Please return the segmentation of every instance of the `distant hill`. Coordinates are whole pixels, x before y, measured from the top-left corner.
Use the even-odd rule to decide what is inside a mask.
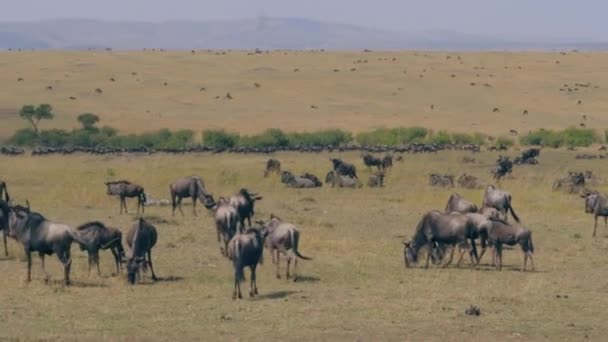
[[[78,19],[69,19],[29,22],[10,22],[0,23],[0,49],[18,48],[25,49],[75,49],[100,48],[131,49],[154,48],[179,49],[313,49],[348,50],[373,49],[382,50],[420,49],[435,50],[528,50],[561,49],[603,50],[608,48],[608,42],[580,41],[575,42],[543,39],[521,41],[502,38],[463,34],[450,31],[432,31],[411,33],[379,30],[351,25],[329,23],[297,18],[259,18],[251,19],[200,22],[186,21],[175,21],[160,23],[154,23],[123,21],[105,21]]]

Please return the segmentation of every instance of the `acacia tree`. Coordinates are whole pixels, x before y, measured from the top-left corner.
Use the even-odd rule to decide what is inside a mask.
[[[83,113],[78,116],[77,119],[83,127],[83,129],[88,130],[92,130],[95,128],[95,124],[99,122],[100,118],[96,115],[91,113]]]
[[[52,106],[49,104],[41,104],[37,107],[33,105],[24,105],[21,109],[19,113],[20,117],[30,123],[37,136],[39,133],[38,125],[41,120],[50,120],[54,118],[54,114],[52,111]]]

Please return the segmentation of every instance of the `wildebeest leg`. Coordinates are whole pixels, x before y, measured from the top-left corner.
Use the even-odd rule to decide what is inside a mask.
[[[191,198],[193,198],[193,215],[196,216],[197,216],[196,210],[197,196],[195,195]]]
[[[286,274],[286,278],[289,279],[291,278],[290,273],[290,266],[292,258],[291,256],[287,256],[287,265]]]
[[[32,267],[31,253],[29,249],[29,247],[24,247],[27,260],[27,275],[26,282],[31,282],[31,265]]]
[[[43,272],[44,276],[45,283],[48,283],[49,279],[49,276],[45,269],[45,256],[43,253],[39,252],[39,255],[41,263],[41,268]]]
[[[477,264],[479,264],[481,260],[487,249],[487,245],[486,247],[482,247],[482,249],[477,261]]]
[[[252,275],[253,289],[254,295],[258,295],[257,283],[256,270],[257,264],[253,266],[252,271]]]
[[[452,263],[454,254],[457,247],[455,245],[453,246],[452,246],[449,259],[441,266],[444,268],[446,268]]]
[[[458,247],[460,253],[458,261],[456,265],[458,268],[461,265],[464,258],[464,255],[467,250],[467,248],[464,248],[461,246]]]
[[[496,255],[496,267],[498,271],[502,270],[502,245],[501,243],[497,243],[495,247]]]
[[[426,263],[424,268],[427,269],[429,266],[429,262],[431,257],[433,245],[433,241],[429,241],[428,246],[427,252],[427,256]]]
[[[277,248],[272,251],[273,254],[275,250],[276,252],[276,275],[277,279],[279,279],[281,278],[280,271],[280,253]],[[273,255],[273,260],[274,258],[274,253]]]
[[[523,272],[525,271],[528,257],[528,255],[527,251],[523,251],[523,254],[524,258],[521,270]]]
[[[257,294],[257,289],[255,288],[256,274],[256,268],[257,264],[254,264],[250,266],[251,273],[250,286],[249,294],[251,298],[252,297],[256,294]]]
[[[124,206],[125,212],[126,213],[128,214],[128,211],[126,203],[126,198],[125,196],[121,196],[121,201],[123,208]]]
[[[157,278],[154,271],[153,267],[151,254],[151,250],[149,250],[147,254],[151,272],[152,274],[152,279],[153,281],[157,281]]]
[[[57,253],[60,258],[60,260],[64,267],[64,276],[66,286],[71,284],[69,276],[70,275],[71,263],[70,251],[68,248],[63,254]]]
[[[8,256],[7,241],[7,228],[6,228],[2,231],[4,247],[5,252],[5,256]]]
[[[297,267],[298,259],[296,255],[293,256],[294,261],[293,272],[293,281],[296,282],[297,280]]]
[[[531,270],[533,271],[535,270],[535,266],[533,256],[531,251],[527,251],[527,253],[529,257],[531,265]]]
[[[99,277],[101,277],[99,261],[99,252],[97,249],[93,254],[93,261],[96,265],[98,278]]]
[[[596,235],[597,225],[598,215],[596,215],[598,214],[594,215],[594,227],[592,237],[595,237]]]
[[[113,246],[110,250],[113,256],[115,261],[116,270],[116,274],[117,276],[120,272],[120,258],[119,254]]]
[[[239,275],[240,273],[238,269],[239,268],[235,269],[235,281],[233,295],[232,297],[234,301],[237,297],[241,300],[242,296],[240,288],[240,280]]]

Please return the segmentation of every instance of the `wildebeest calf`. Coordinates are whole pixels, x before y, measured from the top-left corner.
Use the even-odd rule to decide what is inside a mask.
[[[97,268],[98,275],[100,275],[99,260],[99,250],[110,249],[115,261],[116,270],[116,274],[120,274],[122,263],[125,258],[124,250],[122,244],[122,233],[119,229],[105,226],[103,223],[96,221],[88,222],[76,228],[76,229],[83,241],[87,241],[88,245],[79,244],[82,251],[83,250],[87,250],[88,255],[89,275],[91,270],[92,265],[95,264]]]
[[[503,244],[511,245],[520,244],[524,257],[524,258],[521,270],[525,272],[528,258],[530,259],[532,266],[532,270],[535,270],[533,257],[534,247],[532,240],[532,232],[529,230],[519,226],[509,224],[505,221],[499,220],[492,220],[492,226],[489,231],[488,238],[489,243],[493,245],[496,263],[496,268],[501,271],[502,267],[502,256]]]
[[[117,181],[113,181],[104,183],[107,187],[107,195],[118,196],[120,200],[120,214],[122,214],[124,208],[125,212],[128,213],[126,202],[126,198],[129,197],[129,198],[136,197],[138,201],[137,211],[138,215],[141,207],[142,214],[144,211],[146,199],[144,189],[142,186],[135,184],[125,180],[121,180]]]

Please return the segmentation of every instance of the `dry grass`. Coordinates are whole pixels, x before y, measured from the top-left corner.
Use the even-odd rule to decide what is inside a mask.
[[[410,235],[424,211],[443,208],[451,190],[430,189],[427,185],[427,173],[439,171],[458,174],[465,172],[489,181],[488,166],[496,157],[486,152],[476,156],[481,164],[461,164],[462,153],[405,156],[405,163],[397,163],[384,189],[330,189],[295,190],[283,188],[276,177],[262,178],[265,156],[250,155],[124,156],[106,157],[80,156],[21,157],[13,158],[0,157],[3,178],[9,182],[9,189],[18,202],[29,199],[34,208],[52,219],[76,225],[95,218],[125,230],[135,217],[118,214],[118,201],[106,197],[103,182],[110,168],[119,177],[141,182],[155,198],[167,198],[167,184],[181,175],[200,174],[216,196],[234,193],[242,186],[263,194],[256,217],[265,219],[271,212],[297,224],[301,229],[300,252],[315,259],[299,263],[303,281],[296,283],[275,279],[269,254],[257,277],[261,296],[254,300],[231,301],[233,275],[230,263],[220,256],[211,216],[201,208],[199,218],[192,217],[189,206],[184,208],[187,216],[171,218],[169,208],[148,208],[145,215],[160,217],[158,246],[154,249],[155,269],[163,281],[128,287],[124,276],[111,277],[113,262],[109,252],[101,256],[103,278],[87,277],[85,254],[74,247],[73,287],[62,286],[60,265],[54,258],[46,264],[53,275],[52,285],[44,285],[37,259],[34,264],[33,282],[26,285],[22,250],[11,240],[9,260],[0,260],[0,303],[0,336],[15,338],[87,339],[214,340],[339,340],[443,340],[448,339],[505,340],[520,336],[527,340],[579,340],[586,336],[599,341],[608,333],[604,315],[608,289],[606,259],[608,230],[601,227],[598,239],[591,239],[592,217],[584,215],[581,200],[575,196],[550,192],[552,181],[571,169],[590,169],[597,175],[608,175],[608,168],[602,160],[575,161],[571,152],[543,151],[540,167],[520,167],[501,185],[513,194],[515,210],[534,234],[538,272],[522,273],[516,270],[522,261],[519,250],[506,250],[506,269],[498,273],[486,264],[476,269],[404,269],[401,240]],[[296,172],[311,171],[321,176],[329,169],[328,154],[277,154],[285,167]],[[482,191],[458,189],[465,197],[480,203]],[[363,178],[368,174],[355,152],[341,155],[357,163]],[[481,317],[470,317],[463,314],[470,304],[481,307]],[[127,205],[134,210],[133,200]]]
[[[226,128],[244,133],[256,133],[272,126],[290,131],[316,130],[323,127],[333,127],[356,131],[378,127],[418,125],[456,131],[482,131],[494,135],[508,135],[511,128],[523,133],[536,128],[563,128],[570,125],[579,126],[583,114],[588,115],[587,127],[608,128],[606,96],[608,63],[605,53],[463,53],[385,52],[363,53],[273,52],[269,54],[249,55],[243,51],[228,52],[224,55],[201,52],[194,54],[187,52],[24,52],[0,52],[0,138],[9,136],[15,128],[26,126],[15,114],[23,104],[52,103],[58,114],[56,120],[42,126],[68,128],[76,126],[76,115],[90,111],[102,116],[102,123],[130,132],[166,128],[188,128],[200,131],[207,128]],[[588,87],[577,87],[574,83],[590,83]],[[234,100],[223,99],[228,92]],[[530,115],[521,115],[527,109]]]

